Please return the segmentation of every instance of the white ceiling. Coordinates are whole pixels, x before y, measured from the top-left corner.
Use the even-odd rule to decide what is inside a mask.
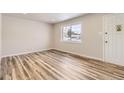
[[[33,20],[40,21],[53,24],[56,23],[71,19],[77,17],[87,14],[85,13],[25,13],[27,14],[21,13],[4,13],[3,15],[11,16],[23,18]]]

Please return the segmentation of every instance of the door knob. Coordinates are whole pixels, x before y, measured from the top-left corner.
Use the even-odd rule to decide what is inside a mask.
[[[106,31],[105,34],[108,34]]]
[[[108,43],[108,41],[105,41],[105,43]]]

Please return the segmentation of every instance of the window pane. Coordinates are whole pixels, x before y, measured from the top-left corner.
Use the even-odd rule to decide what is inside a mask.
[[[67,26],[63,28],[63,40],[65,40],[66,41],[71,39],[70,34],[71,27],[69,26]]]
[[[75,24],[77,25],[72,25],[72,29],[71,27],[72,34],[71,32],[72,36],[71,34],[71,40],[74,41],[80,41],[81,37],[80,39],[81,29],[81,24]]]
[[[80,35],[81,33],[81,24],[77,24],[75,25],[67,26],[63,27],[62,35],[62,39],[65,41],[81,41]]]

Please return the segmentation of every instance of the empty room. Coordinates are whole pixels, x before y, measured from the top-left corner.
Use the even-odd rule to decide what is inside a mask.
[[[124,14],[122,13],[64,13],[0,13],[0,36],[1,34],[0,43],[1,43],[0,50],[0,80],[123,80],[124,78],[124,19]]]

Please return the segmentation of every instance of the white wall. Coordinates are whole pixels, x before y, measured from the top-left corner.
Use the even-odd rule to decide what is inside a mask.
[[[2,38],[2,56],[16,55],[31,52],[38,51],[42,51],[42,50],[51,48],[54,46],[55,49],[57,49],[65,51],[74,53],[79,55],[91,57],[102,60],[103,56],[103,38],[102,34],[103,28],[102,29],[103,23],[103,14],[90,14],[85,16],[76,18],[74,19],[59,23],[54,25],[54,29],[53,28],[52,30],[52,25],[47,24],[34,21],[28,20],[12,17],[7,16],[3,16],[3,20]],[[72,43],[62,42],[60,41],[61,37],[61,26],[67,24],[71,23],[75,23],[76,22],[81,22],[82,24],[82,43]],[[53,34],[53,29],[54,31],[54,33]],[[55,43],[54,44],[54,45],[51,44]]]
[[[1,41],[2,37],[1,36],[2,28],[1,24],[2,26],[1,22],[2,23],[1,17],[2,17],[0,13],[0,62],[1,60],[1,53],[2,55],[1,51],[2,53]]]
[[[2,19],[3,22],[2,27],[2,56],[8,56],[21,54],[26,53],[37,51],[41,51],[45,49],[48,49],[52,47],[51,43],[52,39],[52,25],[44,23],[28,20],[12,17],[7,16],[3,16]]]
[[[83,17],[76,18],[65,22],[59,23],[54,25],[54,40],[55,40],[54,44],[55,48],[61,50],[77,54],[83,56],[87,56],[93,58],[95,58],[101,60],[103,59],[103,38],[102,34],[103,30],[103,14],[90,14],[88,15],[87,15]],[[77,22],[81,22],[82,26],[82,43],[69,43],[60,41],[61,37],[61,29],[60,29],[62,25],[68,24],[70,23],[74,23]]]

